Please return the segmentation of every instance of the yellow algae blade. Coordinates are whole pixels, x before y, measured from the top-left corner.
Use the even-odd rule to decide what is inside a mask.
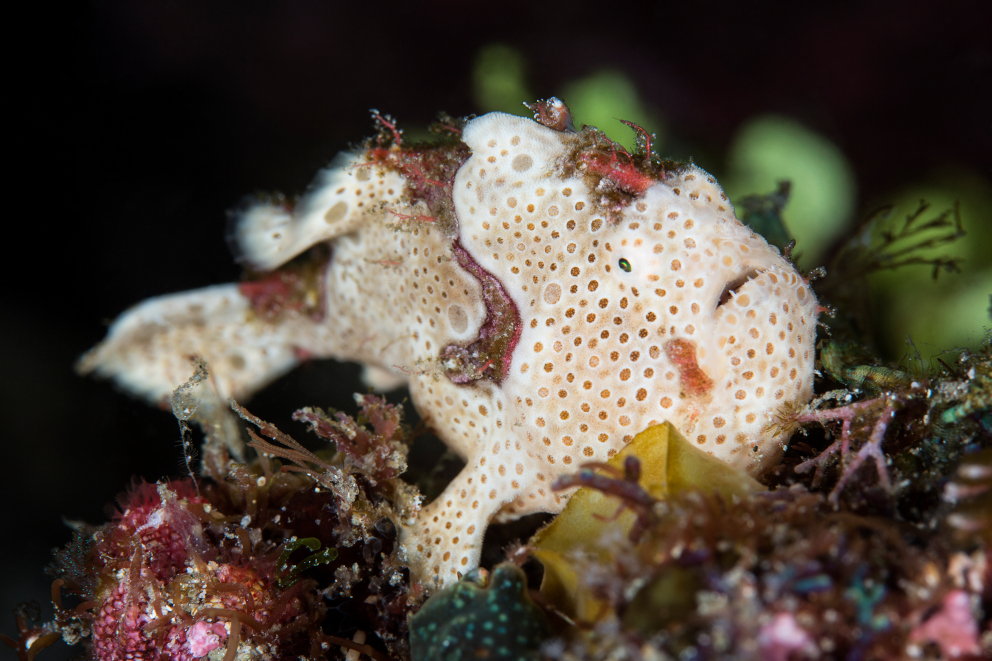
[[[532,538],[530,544],[534,556],[544,564],[545,572],[541,587],[541,594],[568,616],[586,622],[596,621],[608,612],[608,605],[583,589],[579,574],[583,560],[601,563],[609,562],[611,555],[611,540],[628,536],[635,521],[634,513],[626,509],[617,514],[622,501],[617,497],[589,487],[581,487],[571,498],[562,513]],[[725,498],[748,496],[764,489],[759,483],[742,471],[696,448],[667,421],[644,430],[607,463],[621,472],[627,456],[635,456],[641,463],[639,485],[656,500],[692,491],[719,494]]]

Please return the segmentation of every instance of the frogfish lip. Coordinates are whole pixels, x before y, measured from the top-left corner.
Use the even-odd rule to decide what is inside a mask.
[[[749,283],[767,271],[767,270],[751,266],[744,269],[741,274],[729,280],[723,288],[716,306],[718,309],[728,303]]]
[[[762,304],[781,294],[776,287],[779,278],[770,274],[778,269],[765,265],[745,264],[738,274],[728,279],[716,299],[712,315],[711,345],[698,352],[698,361],[701,369],[713,380],[720,381],[737,368],[726,356],[727,345],[740,344],[743,334],[748,332],[749,321],[756,321]]]

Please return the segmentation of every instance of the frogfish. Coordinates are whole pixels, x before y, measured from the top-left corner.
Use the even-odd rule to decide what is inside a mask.
[[[776,249],[738,220],[732,205],[714,177],[694,164],[657,160],[643,131],[639,149],[630,153],[590,126],[575,129],[566,105],[554,98],[532,105],[536,119],[500,113],[440,122],[434,143],[408,145],[388,117],[377,115],[379,135],[333,161],[294,204],[279,198],[258,200],[238,213],[232,234],[238,257],[256,276],[245,281],[152,298],[121,314],[104,341],[81,358],[80,369],[110,378],[134,394],[159,403],[190,376],[190,356],[201,356],[211,368],[211,383],[221,397],[244,399],[311,356],[361,362],[368,384],[383,389],[407,385],[413,404],[439,437],[467,463],[443,493],[399,526],[401,550],[416,575],[432,586],[450,585],[478,565],[486,525],[539,512],[560,512],[571,494],[550,489],[558,476],[575,472],[586,462],[606,462],[644,428],[668,420],[700,449],[755,475],[779,460],[789,430],[775,423],[783,408],[801,406],[812,398],[817,302],[804,276]]]

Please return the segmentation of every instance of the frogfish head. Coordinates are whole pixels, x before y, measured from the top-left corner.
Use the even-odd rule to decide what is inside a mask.
[[[786,430],[776,422],[784,407],[808,401],[812,394],[817,303],[807,283],[791,262],[736,218],[732,205],[712,175],[690,163],[667,171],[627,198],[621,209],[611,205],[610,190],[635,179],[620,156],[582,142],[582,134],[552,129],[529,120],[495,113],[469,122],[463,137],[473,152],[456,177],[453,196],[461,227],[461,240],[485,269],[498,276],[520,311],[522,332],[504,388],[532,394],[536,436],[570,445],[576,430],[615,448],[650,424],[669,420],[702,449],[755,473],[778,459]],[[589,163],[599,168],[591,177]]]

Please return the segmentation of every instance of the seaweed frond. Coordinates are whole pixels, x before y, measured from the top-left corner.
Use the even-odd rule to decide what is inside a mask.
[[[828,289],[836,278],[849,279],[863,277],[873,272],[896,269],[913,265],[929,265],[932,269],[932,277],[936,280],[941,272],[960,272],[960,259],[946,255],[930,255],[921,253],[948,245],[965,236],[961,216],[959,203],[928,219],[924,218],[931,205],[922,199],[916,210],[907,215],[901,223],[892,219],[894,207],[888,206],[879,209],[868,215],[845,243],[830,257],[828,271],[832,274],[826,278],[823,287]]]
[[[358,496],[359,490],[354,478],[343,471],[338,467],[324,460],[270,423],[264,421],[249,412],[231,399],[230,404],[232,409],[243,419],[258,427],[262,434],[271,438],[279,444],[271,443],[263,439],[252,430],[247,430],[252,440],[247,445],[260,453],[289,460],[294,465],[282,467],[284,471],[293,471],[305,473],[337,496],[342,511],[347,511]]]

